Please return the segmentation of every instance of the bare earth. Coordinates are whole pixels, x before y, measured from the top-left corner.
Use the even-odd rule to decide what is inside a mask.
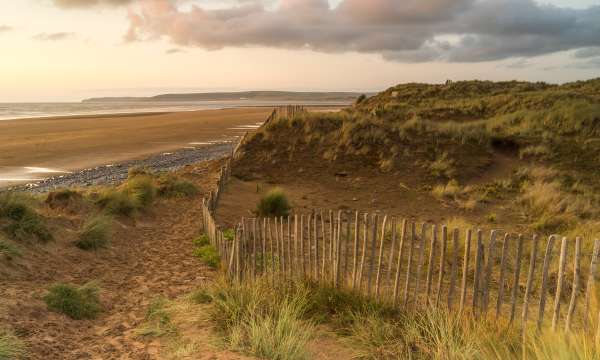
[[[272,108],[245,108],[242,109],[208,110],[202,111],[170,113],[72,117],[0,121],[0,178],[20,178],[28,176],[23,167],[37,167],[72,171],[125,160],[144,158],[150,155],[182,148],[204,142],[231,139],[244,133],[244,128],[265,121]]]

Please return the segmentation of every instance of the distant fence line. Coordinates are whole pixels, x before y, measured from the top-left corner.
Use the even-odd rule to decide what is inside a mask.
[[[535,235],[530,238],[497,230],[486,232],[476,229],[457,229],[437,224],[415,222],[393,216],[343,211],[315,211],[311,213],[269,218],[244,218],[236,228],[234,239],[226,239],[212,216],[231,173],[231,158],[221,170],[217,187],[203,203],[204,229],[210,240],[220,253],[224,270],[237,281],[267,276],[274,284],[278,280],[306,279],[338,288],[350,290],[399,307],[411,310],[443,307],[453,312],[470,313],[477,317],[504,318],[512,325],[519,317],[522,330],[530,322],[535,321],[537,328],[548,327],[594,331],[600,341],[600,313],[594,301],[600,252],[600,240],[595,240],[591,254],[582,252],[582,237],[572,240],[555,235],[543,239]],[[239,144],[231,157],[237,154]],[[247,140],[245,135],[240,144]]]

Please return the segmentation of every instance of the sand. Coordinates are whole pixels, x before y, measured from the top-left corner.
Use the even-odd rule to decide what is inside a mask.
[[[28,181],[58,174],[126,160],[139,159],[155,154],[190,147],[197,147],[212,141],[233,140],[267,118],[272,108],[241,108],[239,109],[209,110],[189,112],[65,117],[59,118],[28,119],[0,121],[0,185]]]

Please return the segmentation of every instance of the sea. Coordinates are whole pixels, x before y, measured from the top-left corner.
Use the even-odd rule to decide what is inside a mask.
[[[152,102],[148,101],[140,102],[63,102],[41,103],[0,103],[0,120],[10,120],[17,119],[88,115],[126,114],[137,113],[172,112],[205,110],[260,106],[275,106],[292,105],[296,102],[281,101],[231,100],[233,101],[205,101],[187,102],[183,101],[171,102]],[[330,102],[315,102],[310,104],[302,103],[296,104],[311,105],[339,105],[339,103]]]

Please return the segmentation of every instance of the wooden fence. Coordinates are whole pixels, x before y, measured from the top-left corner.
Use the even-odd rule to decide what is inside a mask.
[[[295,214],[284,217],[243,219],[228,239],[216,223],[212,215],[231,172],[231,158],[221,171],[216,189],[203,201],[204,229],[210,240],[220,253],[224,270],[236,281],[264,276],[275,282],[296,279],[305,279],[357,292],[381,301],[409,310],[443,307],[455,312],[472,314],[477,317],[501,318],[512,324],[518,321],[523,330],[529,322],[539,328],[546,327],[594,331],[600,341],[600,314],[595,294],[600,256],[600,240],[586,242],[581,238],[570,239],[556,235],[545,238],[508,233],[501,230],[457,229],[438,224],[419,223],[394,216],[343,211],[314,211],[309,214]]]

